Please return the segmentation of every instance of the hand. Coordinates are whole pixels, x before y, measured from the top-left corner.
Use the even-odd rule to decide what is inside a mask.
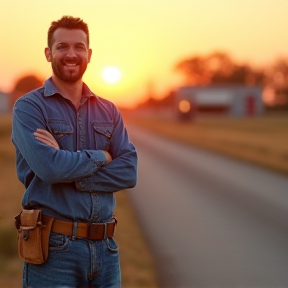
[[[56,149],[57,150],[61,149],[60,148],[57,142],[50,132],[47,131],[43,129],[37,128],[35,132],[34,133],[35,138],[39,141],[47,145]]]
[[[102,150],[102,151],[105,155],[106,159],[106,161],[105,165],[109,164],[112,160],[112,157],[109,152],[105,151]]]

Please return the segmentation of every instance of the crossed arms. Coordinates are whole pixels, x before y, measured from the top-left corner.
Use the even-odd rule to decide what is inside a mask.
[[[59,149],[59,145],[52,135],[47,130],[47,125],[44,121],[43,115],[39,107],[30,101],[19,100],[14,107],[12,132],[12,141],[16,147],[17,161],[17,168],[18,178],[27,186],[32,179],[27,177],[32,172],[44,181],[51,184],[65,182],[75,182],[76,190],[80,192],[115,192],[123,189],[135,187],[137,178],[137,153],[135,147],[129,140],[120,114],[115,110],[114,117],[114,132],[111,138],[111,153],[100,150],[94,150],[70,151]]]
[[[60,148],[57,142],[53,136],[52,135],[52,134],[47,131],[43,129],[37,128],[35,132],[34,133],[35,138],[39,141],[57,150],[61,149]],[[112,160],[112,158],[109,152],[102,150],[100,150],[104,153],[106,160],[105,165],[109,164]]]

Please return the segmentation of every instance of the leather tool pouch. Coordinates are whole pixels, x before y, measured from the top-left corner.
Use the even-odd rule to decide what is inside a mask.
[[[49,241],[49,237],[53,220],[53,218],[45,219],[47,221],[44,221],[44,217],[42,217],[42,211],[38,209],[28,210],[23,209],[20,214],[15,217],[15,224],[18,231],[18,250],[19,254],[26,262],[34,264],[42,264],[48,259]]]

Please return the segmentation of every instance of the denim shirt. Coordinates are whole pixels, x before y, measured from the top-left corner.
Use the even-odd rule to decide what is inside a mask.
[[[24,185],[26,189],[22,199],[22,206],[27,209],[37,208],[42,209],[43,213],[61,220],[67,220],[87,222],[105,222],[111,220],[115,206],[114,192],[135,186],[137,175],[137,155],[135,147],[130,141],[120,113],[116,107],[109,101],[99,97],[92,93],[83,82],[82,96],[79,108],[76,109],[72,102],[61,95],[53,83],[52,78],[48,78],[45,82],[43,87],[30,92],[18,99],[14,106],[12,128],[12,141],[16,148],[17,170],[18,178]],[[36,140],[33,134],[37,128],[47,129],[58,142],[61,149],[57,150]],[[104,166],[106,158],[102,150],[107,151],[111,154],[113,161]]]

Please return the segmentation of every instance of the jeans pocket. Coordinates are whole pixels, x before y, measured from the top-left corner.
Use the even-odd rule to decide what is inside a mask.
[[[63,251],[67,249],[69,244],[69,240],[68,236],[62,234],[52,233],[50,234],[49,243],[49,251]]]
[[[106,240],[106,244],[109,251],[113,253],[118,253],[119,249],[117,244],[113,238],[107,238]]]

